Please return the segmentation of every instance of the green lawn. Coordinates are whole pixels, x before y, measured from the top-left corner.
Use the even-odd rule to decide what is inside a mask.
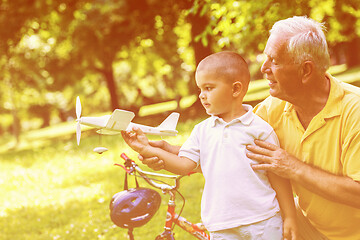
[[[126,152],[130,157],[136,159],[136,154],[127,147],[120,136],[104,136],[100,138],[93,130],[83,131],[80,147],[75,144],[75,123],[65,123],[42,129],[26,132],[21,136],[22,142],[14,149],[15,142],[13,138],[5,135],[0,138],[0,224],[1,228],[0,239],[12,240],[19,239],[25,240],[50,239],[127,239],[127,230],[116,227],[110,220],[108,206],[112,196],[123,189],[123,180],[124,172],[113,164],[122,162],[119,156],[122,152]],[[190,220],[195,222],[200,220],[200,202],[203,180],[199,173],[190,177],[184,178],[180,192],[185,196],[187,200],[183,215]],[[156,234],[162,232],[163,228],[168,197],[163,195],[162,205],[159,211],[148,224],[134,231],[135,239],[154,239]],[[333,73],[341,80],[351,83],[360,85],[360,69],[352,69],[344,72],[343,67],[332,68]],[[176,137],[169,137],[165,139],[174,144],[180,144],[184,142],[193,127],[200,119],[183,123],[179,123],[178,128],[180,134]],[[265,80],[255,81],[250,87],[249,94],[258,94],[257,99],[268,92]],[[189,239],[189,235],[176,226],[175,231],[178,240]],[[101,155],[95,153],[91,150],[99,145],[108,147],[109,151]],[[190,104],[195,100],[192,96],[180,102],[181,108]],[[156,105],[155,111],[148,107],[142,110],[144,115],[159,111],[160,105]],[[160,107],[171,110],[175,107],[172,101],[169,105],[164,104]],[[178,200],[177,205],[181,208],[182,202]],[[143,181],[140,186],[148,186]]]
[[[123,151],[135,159],[137,155],[126,146],[120,136],[103,136],[101,139],[91,131],[86,132],[83,136],[80,146],[76,146],[75,135],[71,134],[67,140],[64,136],[57,138],[47,138],[52,135],[50,130],[41,130],[36,138],[29,135],[36,144],[22,144],[21,148],[0,152],[0,192],[1,196],[0,201],[0,239],[14,240],[19,239],[25,240],[46,239],[127,239],[127,230],[116,227],[110,220],[108,207],[111,197],[117,192],[123,190],[123,180],[124,172],[113,164],[122,162],[119,156]],[[195,222],[200,220],[200,202],[203,179],[199,173],[190,177],[184,178],[180,191],[187,199],[183,215]],[[135,239],[154,239],[156,234],[162,232],[164,224],[168,196],[162,195],[162,205],[159,211],[149,223],[143,227],[134,230]],[[180,144],[188,135],[196,121],[179,124],[178,129],[182,134],[176,137],[167,138],[171,143]],[[100,139],[103,146],[109,147],[109,151],[101,155],[92,152],[93,148],[99,146]],[[189,235],[176,226],[175,231],[178,239],[188,239]],[[178,201],[177,206],[181,207],[183,201]],[[145,182],[141,182],[141,186],[147,186]],[[131,178],[130,185],[135,186]],[[66,127],[61,126],[65,132]],[[2,146],[7,145],[2,141]]]

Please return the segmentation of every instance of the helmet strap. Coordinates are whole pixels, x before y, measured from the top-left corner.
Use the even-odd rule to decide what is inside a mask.
[[[140,187],[137,179],[137,176],[135,174],[135,178],[136,188],[139,188]]]
[[[134,240],[133,232],[133,228],[128,228],[128,235],[130,240]]]
[[[124,190],[128,190],[128,174],[126,171],[124,181]],[[139,188],[140,186],[138,182],[136,174],[133,176],[135,176],[135,180],[136,188]]]
[[[128,174],[126,171],[124,181],[124,190],[128,190]]]

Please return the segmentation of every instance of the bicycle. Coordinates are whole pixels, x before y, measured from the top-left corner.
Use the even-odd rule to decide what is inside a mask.
[[[143,170],[132,160],[124,153],[122,153],[121,156],[124,160],[124,165],[119,164],[115,163],[115,165],[121,167],[125,170],[127,174],[140,177],[153,187],[161,190],[163,194],[168,194],[170,197],[167,206],[167,210],[164,231],[155,238],[155,240],[175,240],[173,230],[176,225],[180,226],[184,230],[192,235],[196,238],[202,240],[209,240],[210,237],[206,229],[202,223],[193,223],[189,221],[185,218],[180,215],[184,207],[183,205],[178,215],[175,211],[176,204],[175,206],[176,195],[179,194],[183,199],[185,204],[185,199],[178,190],[180,184],[180,180],[185,176],[179,175],[169,175],[158,173],[152,172],[148,172]],[[158,179],[154,179],[153,177],[158,177],[170,179],[175,180],[175,185],[170,185]],[[132,240],[134,235],[129,231],[130,240]]]

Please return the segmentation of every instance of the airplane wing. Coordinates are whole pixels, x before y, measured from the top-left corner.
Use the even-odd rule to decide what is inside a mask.
[[[116,131],[126,130],[127,127],[135,115],[133,112],[117,109],[116,108],[110,117],[104,129]]]
[[[100,128],[104,128],[106,125],[111,116],[109,115],[104,115],[106,116],[98,117],[81,117],[80,119],[80,123],[84,125],[90,126],[91,127]]]

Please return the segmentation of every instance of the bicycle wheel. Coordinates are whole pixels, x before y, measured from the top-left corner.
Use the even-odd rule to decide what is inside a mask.
[[[162,233],[162,234],[157,236],[155,239],[156,240],[175,240],[174,236],[172,232],[167,232],[169,233]]]

